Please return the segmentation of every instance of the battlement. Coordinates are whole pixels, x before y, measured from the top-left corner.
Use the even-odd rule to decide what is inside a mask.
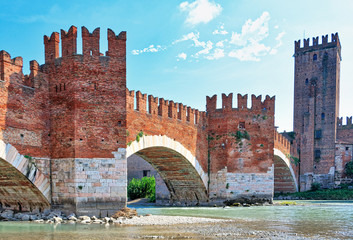
[[[337,127],[343,129],[353,129],[353,124],[352,122],[353,118],[352,116],[350,117],[346,117],[346,123],[344,126],[343,121],[343,117],[339,118],[337,118]]]
[[[100,52],[100,28],[96,28],[91,34],[89,31],[84,25],[81,29],[82,33],[82,54],[84,57],[89,56],[95,57],[104,56]],[[121,57],[126,58],[126,32],[121,32],[117,37],[111,29],[108,29],[108,51],[106,52],[106,56],[118,58]],[[77,27],[71,26],[68,32],[61,29],[60,33],[61,37],[61,50],[62,48],[61,57],[64,58],[69,57],[77,54]],[[60,38],[58,32],[53,32],[50,37],[44,35],[45,55],[45,63],[53,63],[55,59],[59,58],[59,48]]]
[[[3,50],[1,51],[0,52],[0,62],[5,62],[22,68],[23,66],[23,59],[24,58],[20,57],[11,58],[11,55],[7,52]]]
[[[337,47],[340,49],[341,47],[339,38],[338,33],[333,34],[332,32],[331,37],[331,42],[328,42],[328,35],[322,36],[322,40],[320,45],[319,42],[319,37],[313,37],[312,40],[312,45],[310,45],[310,38],[304,39],[303,40],[303,46],[301,46],[301,40],[295,41],[294,45],[295,47],[295,54],[302,53],[309,51],[313,51],[328,48]]]
[[[293,143],[280,133],[279,134],[275,128],[274,133],[274,148],[276,148],[285,154],[295,157],[297,157],[299,156],[298,149],[298,145],[296,141],[297,140],[293,140]],[[287,157],[289,157],[288,155]]]
[[[140,91],[129,91],[127,88],[126,92],[127,100],[127,109],[131,111],[136,111],[142,113],[148,114],[152,116],[159,116],[163,118],[167,118],[172,119],[179,120],[182,122],[186,122],[194,124],[198,124],[202,125],[204,123],[203,119],[206,117],[206,113],[190,107],[185,105],[181,103],[177,103],[171,100],[166,100],[163,98],[154,97],[153,95],[142,94]],[[135,100],[136,102],[136,110],[135,107]]]
[[[221,109],[217,109],[217,95],[213,95],[212,97],[207,96],[206,99],[206,111],[208,112],[223,111],[242,111],[246,110],[259,111],[265,110],[274,113],[275,105],[275,96],[271,97],[267,95],[266,96],[264,101],[262,101],[262,96],[260,95],[256,97],[255,94],[251,95],[252,105],[250,109],[247,108],[247,103],[248,97],[247,93],[246,95],[237,94],[237,98],[238,102],[237,108],[233,108],[233,95],[231,92],[227,97],[227,95],[223,93],[222,96],[222,107]]]

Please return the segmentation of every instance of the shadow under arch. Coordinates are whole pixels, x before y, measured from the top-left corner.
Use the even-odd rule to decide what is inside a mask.
[[[50,208],[50,181],[35,165],[17,151],[11,144],[7,144],[0,140],[0,201],[2,208],[15,209],[21,211],[29,211],[37,209],[43,210],[49,208]]]
[[[179,143],[165,136],[143,136],[139,142],[135,141],[130,144],[127,148],[127,158],[133,154],[134,154],[142,158],[154,167],[164,181],[170,193],[170,199],[171,203],[185,205],[203,203],[208,202],[207,185],[208,179],[195,157]]]
[[[284,192],[282,193],[291,192],[297,192],[298,190],[298,185],[296,176],[288,158],[279,150],[275,148],[274,149],[274,192],[277,193]]]

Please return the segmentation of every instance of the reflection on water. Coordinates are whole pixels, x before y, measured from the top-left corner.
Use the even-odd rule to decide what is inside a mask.
[[[147,206],[136,207],[139,214],[168,215],[192,216],[221,218],[230,218],[239,221],[240,226],[258,230],[279,230],[307,235],[313,235],[317,234],[325,236],[353,236],[353,201],[296,201],[298,205],[290,206],[272,206],[223,208],[203,207],[145,207]],[[15,222],[0,222],[0,239],[60,239],[64,238],[73,239],[125,239],[138,238],[142,234],[146,235],[160,233],[169,234],[174,236],[178,232],[173,232],[174,227],[156,226],[108,226],[96,224],[87,225],[77,224],[61,224],[57,225]]]

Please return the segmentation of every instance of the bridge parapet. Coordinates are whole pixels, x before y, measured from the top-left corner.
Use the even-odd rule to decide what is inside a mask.
[[[153,95],[144,94],[139,91],[136,92],[133,90],[126,89],[127,102],[127,107],[128,111],[136,111],[141,113],[145,113],[149,115],[178,120],[183,123],[188,123],[203,126],[206,121],[206,112],[195,109],[185,105],[181,103],[174,102],[173,100],[166,100],[163,98],[154,97]],[[134,105],[136,101],[136,106]]]

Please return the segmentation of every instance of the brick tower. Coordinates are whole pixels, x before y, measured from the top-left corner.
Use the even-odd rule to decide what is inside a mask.
[[[328,36],[322,36],[322,41],[319,45],[319,37],[314,38],[311,46],[308,39],[304,39],[304,45],[302,48],[299,41],[295,41],[295,66],[294,99],[294,124],[293,129],[296,134],[297,141],[300,146],[300,191],[310,190],[312,182],[318,182],[324,187],[332,187],[334,175],[335,147],[337,119],[339,112],[339,93],[341,48],[339,38],[337,33],[332,35],[331,42],[328,42]]]

